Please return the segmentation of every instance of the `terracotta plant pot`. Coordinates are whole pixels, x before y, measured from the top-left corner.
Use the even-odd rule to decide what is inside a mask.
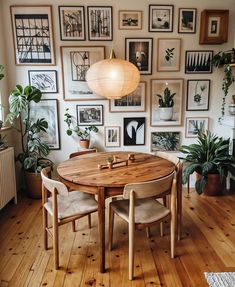
[[[226,181],[225,179],[221,182],[219,174],[208,174],[207,176],[208,180],[206,185],[203,190],[203,194],[207,196],[213,196],[222,195],[226,187]],[[200,174],[196,173],[196,179],[198,179],[202,176]]]
[[[83,148],[88,149],[90,144],[90,140],[80,140],[80,147]]]
[[[24,175],[26,190],[29,197],[35,199],[41,199],[42,197],[42,185],[41,174],[39,173],[30,172],[24,171]]]

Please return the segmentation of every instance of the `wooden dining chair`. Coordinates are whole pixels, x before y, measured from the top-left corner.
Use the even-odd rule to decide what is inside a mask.
[[[59,264],[59,233],[58,227],[69,222],[72,222],[72,228],[75,233],[75,220],[97,211],[97,203],[92,195],[78,191],[68,191],[67,187],[61,182],[54,180],[50,179],[48,176],[50,169],[44,167],[41,172],[42,182],[42,195],[43,217],[44,245],[45,250],[49,249],[48,248],[48,234],[52,236],[53,240],[54,256],[54,268],[58,270]],[[52,226],[49,228],[48,221],[48,215],[52,216]],[[50,195],[48,198],[48,194]]]
[[[123,199],[121,200],[111,202],[109,210],[109,249],[112,250],[113,238],[114,214],[118,215],[128,223],[129,233],[129,280],[133,280],[134,262],[134,230],[140,228],[153,225],[169,218],[171,219],[171,258],[174,258],[175,238],[176,210],[176,181],[175,172],[173,172],[169,175],[157,180],[147,182],[139,183],[127,184],[124,189],[123,194]],[[163,196],[169,192],[170,189],[171,203],[169,208],[165,206],[155,199],[156,196]]]

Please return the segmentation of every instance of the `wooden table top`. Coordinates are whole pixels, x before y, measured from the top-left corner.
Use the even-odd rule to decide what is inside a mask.
[[[174,170],[174,165],[169,161],[151,154],[135,152],[121,152],[104,152],[92,153],[72,158],[63,162],[58,166],[57,170],[60,177],[65,180],[76,184],[92,186],[115,187],[123,187],[128,183],[141,182],[153,180],[160,178],[169,174]],[[103,169],[98,169],[98,164],[106,164],[109,157],[114,156],[118,156],[118,158],[124,160],[128,159],[128,154],[135,154],[135,162],[128,162],[128,166],[119,166],[112,169],[107,168]]]

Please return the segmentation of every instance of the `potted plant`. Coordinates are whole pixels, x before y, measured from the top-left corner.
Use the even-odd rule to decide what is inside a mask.
[[[159,103],[160,119],[163,120],[168,121],[166,120],[171,120],[173,115],[173,111],[174,101],[173,99],[176,94],[177,93],[171,93],[170,89],[167,86],[164,91],[164,95],[157,94],[156,96],[159,97]]]
[[[40,172],[43,167],[52,166],[52,162],[47,157],[50,151],[49,145],[41,140],[40,135],[41,132],[46,132],[48,127],[47,121],[43,118],[32,121],[30,118],[30,104],[33,100],[37,104],[41,99],[41,91],[35,87],[31,86],[27,86],[24,88],[18,84],[12,91],[9,98],[9,107],[10,113],[6,117],[6,122],[10,123],[12,127],[16,129],[20,133],[21,139],[21,143],[22,153],[21,151],[15,159],[21,163],[24,172],[26,188],[30,197],[35,198],[41,198],[41,179]],[[19,119],[19,127],[13,125]]]
[[[224,117],[225,111],[226,98],[228,94],[230,86],[234,83],[235,79],[234,74],[233,76],[231,64],[235,64],[235,48],[230,49],[232,50],[224,51],[226,52],[221,51],[214,55],[212,59],[212,65],[216,67],[224,67],[224,76],[222,84],[222,89],[224,93],[222,100],[221,111],[221,116],[219,117],[219,121],[220,123],[223,117]]]
[[[195,189],[198,194],[204,193],[206,195],[220,195],[225,187],[225,180],[228,174],[235,176],[235,158],[231,155],[229,155],[229,139],[224,139],[208,131],[204,133],[200,132],[198,134],[197,143],[187,146],[185,145],[181,146],[180,151],[183,152],[186,156],[182,158],[187,164],[183,172],[183,176],[182,181],[185,185],[190,175],[196,172],[196,176]]]
[[[98,132],[98,128],[96,126],[92,125],[85,127],[83,131],[77,124],[73,129],[72,126],[73,122],[73,118],[71,114],[70,115],[69,110],[67,107],[66,111],[65,115],[64,113],[65,118],[64,122],[65,121],[68,127],[67,131],[66,132],[68,136],[70,136],[74,133],[73,132],[80,138],[80,147],[83,148],[89,148],[90,142],[90,136],[91,132],[97,133]]]

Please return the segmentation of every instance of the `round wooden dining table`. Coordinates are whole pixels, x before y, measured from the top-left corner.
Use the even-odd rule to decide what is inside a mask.
[[[98,221],[99,243],[99,268],[101,273],[105,273],[105,199],[108,197],[122,194],[125,185],[131,183],[144,182],[158,179],[168,175],[176,168],[173,163],[167,160],[148,153],[130,152],[101,152],[85,154],[81,156],[75,157],[60,163],[57,169],[60,179],[65,185],[71,188],[80,190],[80,191],[93,194],[97,194],[98,200]],[[111,169],[108,166],[108,161],[115,156],[116,162]],[[127,160],[130,154],[135,156],[133,160]]]

